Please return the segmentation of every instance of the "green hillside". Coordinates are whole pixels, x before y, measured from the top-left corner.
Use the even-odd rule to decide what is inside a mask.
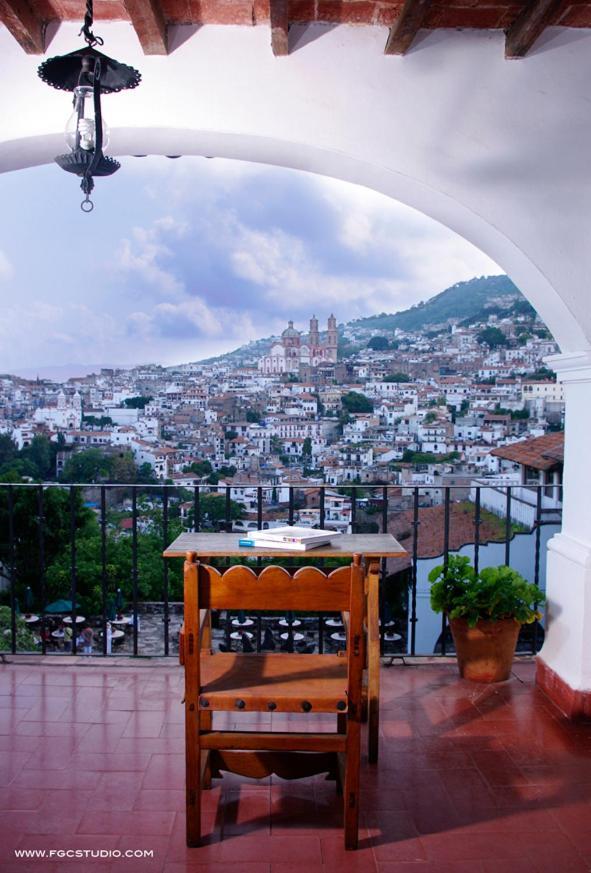
[[[402,311],[393,314],[383,313],[345,323],[344,328],[353,332],[381,330],[392,331],[398,328],[405,331],[426,331],[433,326],[445,324],[449,319],[456,319],[465,325],[485,320],[489,314],[518,315],[529,315],[534,319],[535,311],[510,279],[503,275],[476,278],[458,283],[427,300]],[[249,363],[266,353],[273,339],[269,337],[254,341],[231,352],[203,362],[224,361],[236,364]]]
[[[506,275],[499,276],[481,277],[458,283],[426,301],[415,305],[409,309],[392,314],[385,313],[356,320],[349,325],[354,328],[393,330],[397,328],[407,331],[420,330],[432,325],[443,323],[452,318],[464,321],[476,320],[488,312],[506,308],[505,306],[496,307],[494,303],[495,298],[516,298],[521,301],[526,299]],[[508,299],[507,306],[512,303]]]

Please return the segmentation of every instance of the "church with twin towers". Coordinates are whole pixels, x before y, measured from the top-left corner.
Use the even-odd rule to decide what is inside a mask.
[[[293,321],[288,321],[288,327],[282,332],[280,341],[274,342],[268,354],[261,358],[258,365],[260,372],[270,375],[288,373],[298,374],[301,366],[317,366],[324,363],[337,361],[337,353],[338,335],[335,315],[331,314],[327,322],[326,338],[321,340],[317,319],[314,314],[310,320],[309,334],[305,335],[294,328]]]

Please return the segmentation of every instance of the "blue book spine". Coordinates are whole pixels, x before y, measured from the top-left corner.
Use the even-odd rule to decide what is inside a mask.
[[[254,540],[247,538],[240,538],[239,541],[239,546],[253,547],[256,545]]]

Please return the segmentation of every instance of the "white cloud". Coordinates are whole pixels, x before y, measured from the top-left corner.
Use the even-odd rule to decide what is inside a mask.
[[[226,226],[232,237],[229,241],[231,263],[238,276],[260,286],[266,298],[273,307],[288,312],[303,306],[317,304],[320,299],[327,307],[347,304],[347,316],[370,312],[374,306],[383,307],[385,297],[393,304],[405,288],[397,279],[341,276],[327,273],[319,263],[310,255],[301,239],[275,228],[267,232],[249,229],[235,219],[231,224],[227,221]]]
[[[239,313],[226,307],[211,306],[200,297],[194,296],[179,302],[168,302],[155,305],[151,311],[135,311],[128,316],[127,325],[130,332],[146,340],[178,334],[194,331],[195,338],[210,340],[219,338],[236,343],[242,343],[260,336],[260,328],[256,327],[249,313]]]
[[[14,268],[12,264],[4,252],[0,249],[0,280],[5,279],[11,279],[14,275]]]
[[[157,289],[163,296],[178,297],[185,289],[184,283],[173,271],[163,266],[161,262],[174,258],[174,251],[163,242],[163,237],[168,236],[178,240],[187,236],[188,228],[186,223],[177,221],[171,215],[155,220],[149,228],[135,226],[132,231],[132,240],[124,238],[116,255],[115,267],[121,271],[138,275],[147,283]]]
[[[315,177],[314,182],[324,199],[332,208],[338,223],[338,235],[343,247],[367,256],[391,254],[392,261],[405,276],[407,296],[416,299],[424,299],[462,280],[470,279],[476,275],[497,274],[503,272],[487,255],[448,228],[406,205],[366,188],[329,179]]]

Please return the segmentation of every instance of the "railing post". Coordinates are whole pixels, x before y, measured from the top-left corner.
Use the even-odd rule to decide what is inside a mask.
[[[194,504],[193,508],[194,514],[194,521],[193,528],[196,533],[200,531],[201,522],[200,513],[200,486],[194,486]]]
[[[45,528],[44,505],[44,498],[43,485],[41,484],[37,488],[38,506],[38,535],[39,557],[39,579],[41,606],[41,644],[42,654],[46,655],[46,618],[45,614],[46,602],[46,582],[45,551]]]
[[[70,486],[69,492],[70,500],[70,570],[71,592],[71,618],[72,640],[72,655],[77,654],[77,577],[76,532],[76,490],[74,486]]]
[[[16,627],[16,569],[15,546],[14,513],[14,494],[13,487],[10,483],[8,486],[8,510],[9,532],[9,555],[10,577],[11,628],[11,649],[13,655],[17,651],[16,641],[17,632]]]
[[[262,486],[257,486],[257,528],[261,531],[263,523],[263,491]],[[256,613],[256,649],[257,653],[261,653],[262,637],[262,620],[260,611]],[[262,564],[261,558],[257,557],[257,567],[260,568]]]
[[[445,489],[444,520],[444,568],[446,572],[449,562],[449,549],[450,527],[450,489],[448,485]],[[442,613],[441,632],[441,637],[442,641],[441,648],[441,655],[446,656],[446,642],[447,620],[445,612]]]
[[[101,588],[102,610],[102,650],[103,656],[107,656],[107,581],[106,558],[106,487],[102,485],[100,491],[100,518],[101,540]]]
[[[168,561],[162,557],[163,575],[163,589],[164,609],[163,613],[164,635],[164,654],[166,657],[169,653],[169,625],[170,621],[169,612],[169,574]],[[169,513],[168,492],[168,486],[164,484],[163,489],[163,550],[168,546]]]
[[[536,529],[535,536],[535,552],[534,575],[534,583],[539,589],[540,570],[541,534],[542,495],[542,487],[538,485],[536,504],[536,514],[535,525]],[[532,654],[536,654],[538,649],[539,625],[538,621],[536,620],[533,627],[532,644]],[[538,605],[536,602],[535,606],[536,610]]]
[[[510,553],[512,529],[511,512],[512,491],[511,486],[507,486],[506,503],[505,534],[505,565],[510,566]]]
[[[137,506],[137,489],[134,485],[132,489],[132,597],[133,619],[133,652],[134,656],[138,656],[138,570],[137,559],[138,555]]]
[[[480,530],[481,522],[481,488],[476,486],[475,505],[474,534],[475,539],[474,544],[474,570],[476,575],[478,575],[479,569]]]
[[[232,529],[231,508],[231,490],[230,486],[225,486],[225,528],[227,533],[230,533]]]
[[[417,615],[417,581],[418,559],[418,538],[420,522],[419,519],[419,488],[415,485],[413,497],[413,523],[412,521],[413,533],[412,566],[411,591],[411,641],[410,652],[411,656],[415,656],[416,652],[416,624],[418,620]]]

